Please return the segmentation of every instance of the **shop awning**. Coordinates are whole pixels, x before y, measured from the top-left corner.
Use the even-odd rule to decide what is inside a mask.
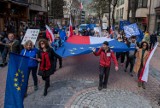
[[[29,3],[25,0],[9,0],[10,2],[21,6],[25,6],[28,7],[29,5]]]

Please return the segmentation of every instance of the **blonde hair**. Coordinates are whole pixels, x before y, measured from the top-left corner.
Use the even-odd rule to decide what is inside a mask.
[[[32,41],[30,40],[29,40],[25,42],[24,47],[25,49],[27,46],[27,45],[31,44],[32,48],[34,48],[34,45]]]

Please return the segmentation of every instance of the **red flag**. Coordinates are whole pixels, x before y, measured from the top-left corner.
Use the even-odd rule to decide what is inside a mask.
[[[48,28],[50,27],[46,25],[46,36],[52,43],[54,40],[54,36],[50,28]]]
[[[70,18],[70,22],[69,31],[69,37],[73,36],[73,29],[71,20],[71,16]]]

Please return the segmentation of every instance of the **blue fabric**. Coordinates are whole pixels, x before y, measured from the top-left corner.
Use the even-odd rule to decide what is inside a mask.
[[[34,48],[35,49],[28,50],[24,49],[21,51],[21,55],[33,58],[36,58],[36,55],[38,51],[38,49]],[[38,64],[36,60],[32,59],[30,59],[29,62],[29,67],[34,67],[38,66]]]
[[[124,28],[123,27],[127,25],[128,25],[132,24],[128,21],[120,21],[120,25],[119,26],[120,30],[124,30]]]
[[[62,29],[59,33],[61,40],[65,40],[66,38],[66,32],[63,30]]]
[[[137,35],[137,42],[141,42],[143,40],[144,36],[143,30],[142,32],[139,28],[140,35]]]
[[[96,24],[89,24],[89,28],[92,29],[94,29],[95,26],[96,28]]]
[[[24,108],[23,104],[24,96],[26,92],[28,79],[28,68],[27,63],[28,65],[29,58],[22,56],[16,54],[10,53],[10,57],[9,62],[7,78],[6,86],[5,97],[4,108]]]
[[[73,44],[66,42],[65,42],[63,47],[61,47],[55,52],[62,57],[76,56],[79,55],[88,54],[92,52],[92,48],[97,48],[97,49],[101,47],[102,46],[102,42],[101,44],[92,44],[94,45],[90,44],[89,45],[87,44]],[[122,52],[131,50],[135,50],[133,49],[128,48],[126,44],[124,43],[119,42],[116,40],[112,40],[114,41],[110,41],[109,44],[109,45],[112,51],[113,50],[115,52]]]
[[[126,26],[124,26],[124,31],[126,35],[127,38],[128,36],[128,38],[132,36],[136,36],[140,35],[139,29],[136,23]]]

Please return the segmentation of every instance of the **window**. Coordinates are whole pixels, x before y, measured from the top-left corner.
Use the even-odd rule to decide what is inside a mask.
[[[120,11],[120,18],[123,19],[123,14],[124,8],[121,8]]]
[[[119,10],[117,10],[116,17],[117,20],[119,17]]]
[[[148,0],[138,0],[138,8],[147,8]]]

